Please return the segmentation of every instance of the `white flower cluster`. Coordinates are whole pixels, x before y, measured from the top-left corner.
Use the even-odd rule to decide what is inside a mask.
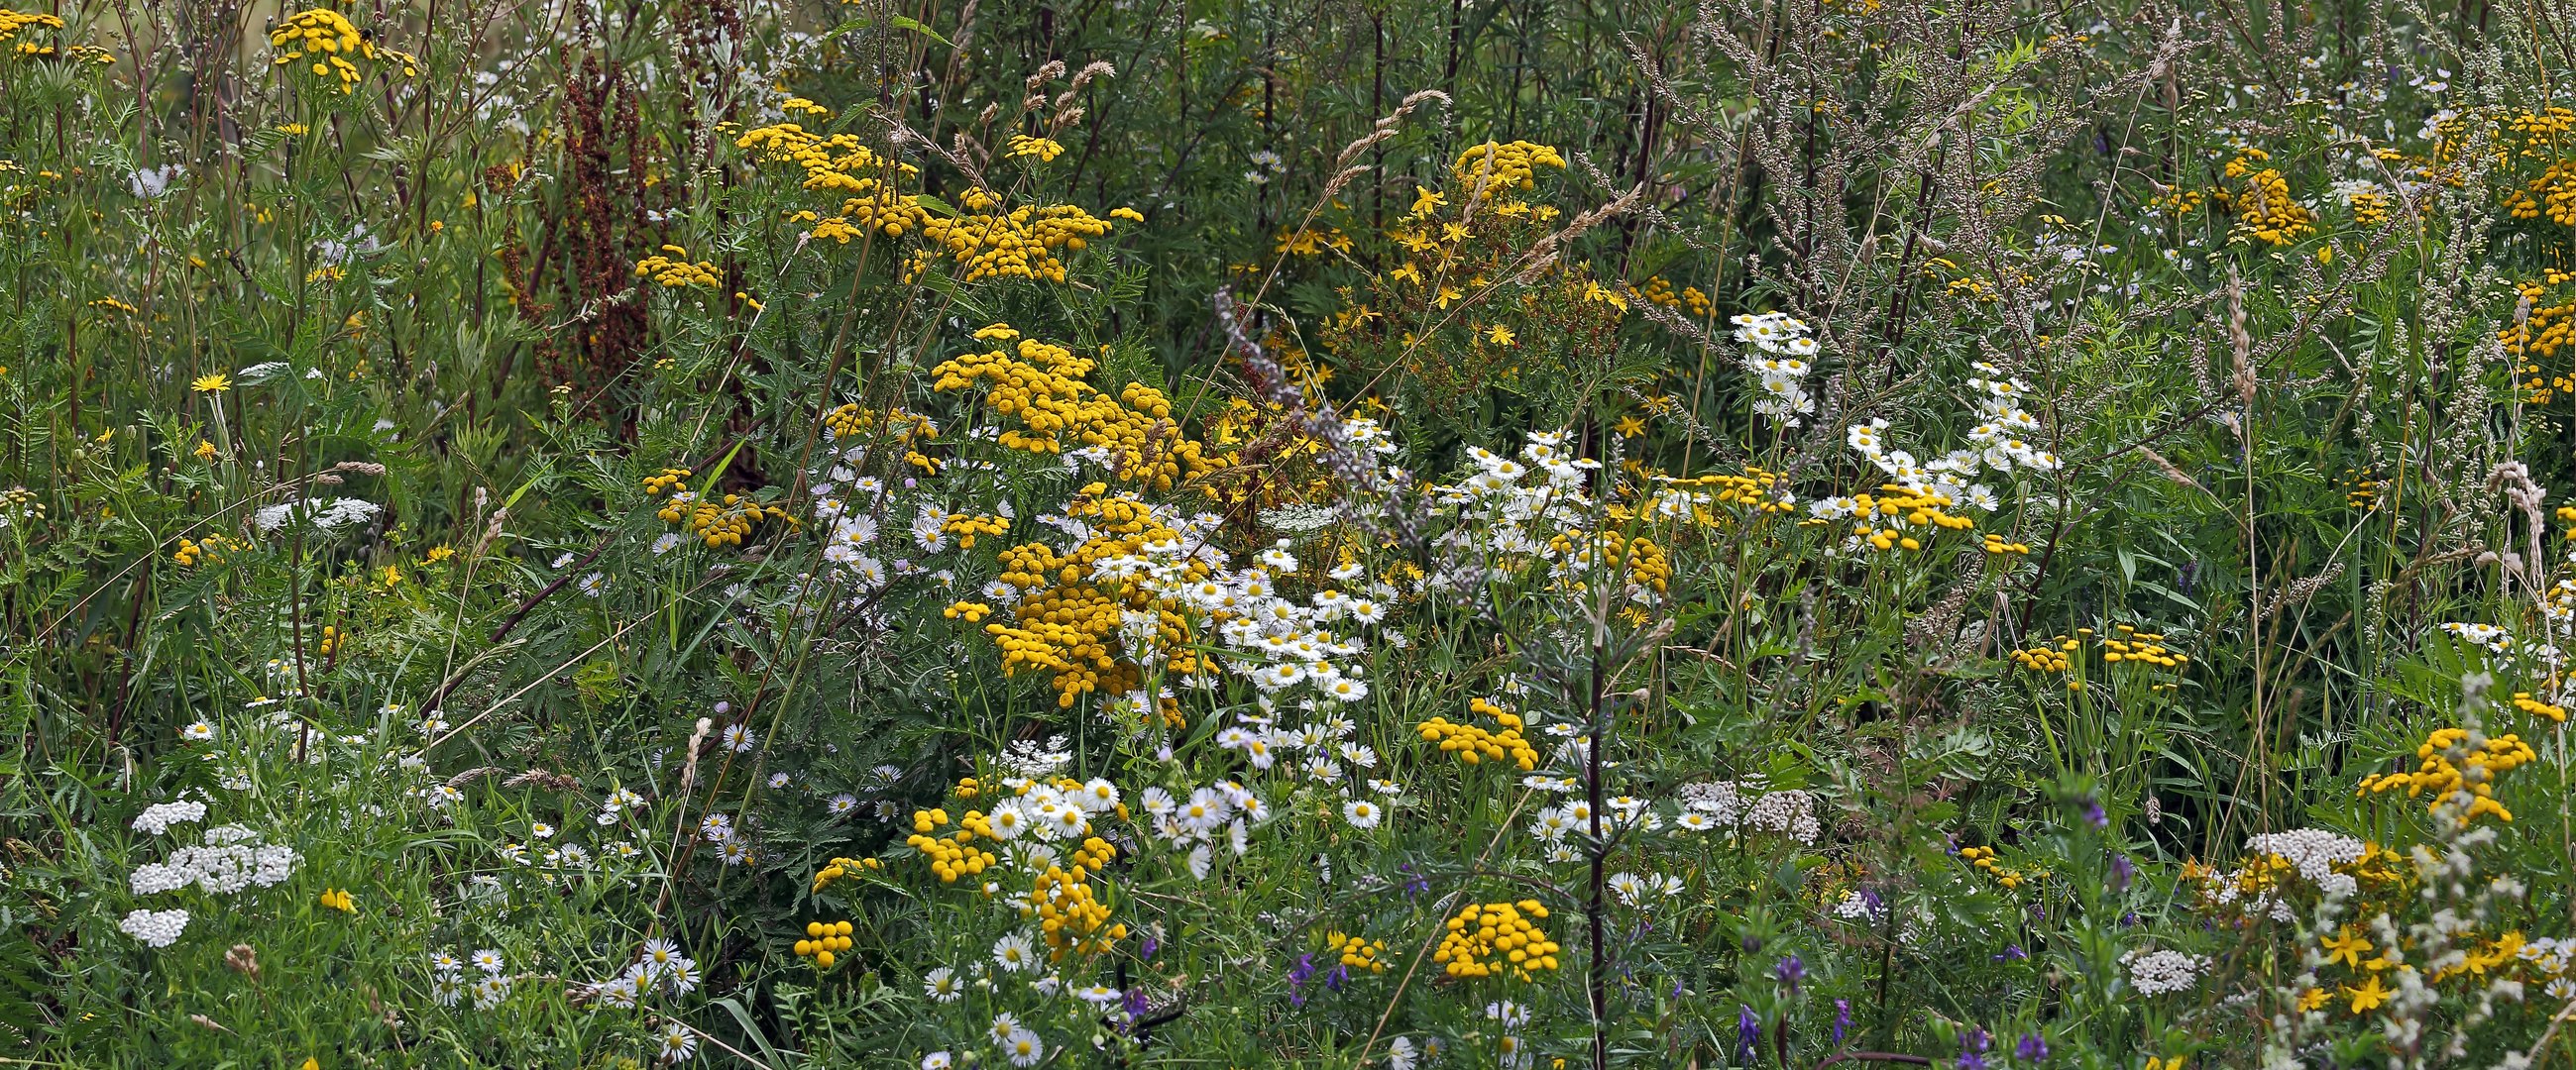
[[[1749,792],[1760,792],[1763,786],[1754,781],[1715,781],[1683,785],[1679,795],[1688,811],[1704,815],[1713,826],[1749,833],[1784,835],[1805,844],[1813,844],[1822,836],[1814,796],[1803,790],[1769,791],[1747,798]]]
[[[1803,416],[1816,413],[1815,399],[1805,390],[1805,380],[1814,371],[1813,358],[1819,348],[1808,325],[1782,312],[1731,316],[1735,341],[1751,348],[1743,357],[1743,367],[1756,377],[1762,395],[1754,404],[1755,411],[1787,427],[1800,426]]]
[[[2250,856],[2277,858],[2289,864],[2293,870],[2330,896],[2340,898],[2357,894],[2359,884],[2351,875],[2335,872],[2333,866],[2357,861],[2367,852],[2367,845],[2359,839],[2325,830],[2309,828],[2279,833],[2259,834],[2249,837],[2245,849]]]
[[[1033,779],[1050,777],[1071,761],[1072,756],[1068,746],[1068,737],[1059,733],[1052,736],[1043,744],[1031,739],[1014,740],[1008,749],[995,757],[996,763],[1009,770],[1016,776]]]
[[[1034,843],[1064,840],[1078,843],[1091,832],[1091,817],[1114,812],[1122,799],[1119,789],[1106,779],[1096,777],[1077,788],[1067,791],[1047,782],[1022,778],[1006,779],[1003,784],[1017,795],[994,804],[985,818],[994,840],[1007,843],[1028,835]],[[1036,865],[1036,873],[1055,861],[1052,857],[1021,859],[1016,851],[1013,858]]]
[[[192,823],[202,820],[207,812],[207,804],[201,801],[185,800],[176,802],[157,804],[148,807],[134,818],[130,826],[133,830],[155,835],[165,832],[173,825]]]
[[[229,894],[251,886],[272,887],[290,877],[301,857],[293,849],[282,845],[217,844],[210,830],[207,846],[179,848],[164,862],[140,865],[128,877],[133,894],[146,895],[175,890],[194,884],[211,895]]]
[[[1684,889],[1684,883],[1681,878],[1671,875],[1640,875],[1627,872],[1612,874],[1607,880],[1607,886],[1624,906],[1637,907],[1645,903],[1650,895],[1676,896]]]
[[[813,485],[815,516],[827,526],[823,558],[841,570],[842,579],[863,595],[883,586],[892,575],[884,564],[864,550],[876,542],[880,528],[879,515],[894,508],[883,482],[873,477],[861,477],[845,465],[837,464],[816,474],[820,480]],[[939,533],[946,517],[934,508],[918,513],[913,527],[916,538],[921,536],[921,519],[930,518],[931,536],[945,540]],[[864,455],[864,447],[852,447],[852,452]]]
[[[646,801],[643,796],[623,787],[619,787],[611,792],[602,802],[600,811],[594,816],[595,823],[602,826],[615,824],[622,820],[626,811],[642,808]]]
[[[1560,805],[1543,808],[1533,816],[1529,832],[1547,846],[1545,857],[1550,862],[1574,861],[1585,856],[1567,842],[1570,836],[1589,836],[1591,829],[1593,812],[1588,800],[1574,799]],[[1662,818],[1651,811],[1645,801],[1628,795],[1603,800],[1601,828],[1605,837],[1631,828],[1653,833],[1664,827]]]
[[[454,954],[440,953],[432,957],[433,997],[441,1006],[454,1006],[470,992],[477,1010],[490,1010],[506,1000],[512,988],[512,979],[506,972],[505,958],[497,950],[483,949],[474,953],[470,959],[481,974],[470,983],[463,979],[463,963]]]
[[[1593,582],[1614,584],[1627,599],[1650,606],[1661,602],[1661,594],[1632,575],[1617,574],[1609,535],[1587,529],[1597,511],[1585,489],[1602,465],[1597,459],[1573,456],[1564,450],[1564,432],[1531,432],[1516,459],[1475,446],[1466,450],[1472,467],[1455,483],[1429,486],[1434,503],[1454,510],[1455,523],[1432,541],[1443,561],[1424,584],[1426,590],[1471,591],[1481,588],[1489,577],[1539,561],[1548,564],[1548,578],[1565,591],[1582,592]],[[1690,515],[1714,501],[1708,494],[1666,488],[1644,508],[1658,517]]]
[[[1206,879],[1214,864],[1213,838],[1222,830],[1235,854],[1239,856],[1248,851],[1250,829],[1267,821],[1273,813],[1266,802],[1253,792],[1232,780],[1221,780],[1212,785],[1193,789],[1185,799],[1159,787],[1148,787],[1141,793],[1146,828],[1177,851],[1186,850],[1185,864],[1195,879]]]
[[[1886,902],[1875,893],[1854,888],[1845,892],[1831,912],[1838,918],[1876,928],[1883,926],[1888,921],[1890,911]],[[1918,905],[1898,923],[1896,938],[1900,945],[1913,945],[1920,932],[1933,920],[1926,909]]]
[[[2507,654],[2515,640],[2506,629],[2493,625],[2478,623],[2446,622],[2440,626],[2456,639],[2468,644],[2481,647],[2495,654]]]
[[[704,978],[694,961],[681,953],[675,941],[656,937],[645,942],[637,959],[616,977],[587,986],[589,994],[603,1006],[619,1009],[633,1009],[658,990],[673,996],[682,996],[694,991]],[[440,968],[447,968],[451,961],[442,956]],[[499,976],[496,967],[486,967],[493,971],[489,976]],[[482,965],[481,956],[478,952],[477,964]]]
[[[146,909],[137,909],[128,913],[119,923],[118,929],[149,947],[166,948],[175,943],[190,921],[190,913],[183,909],[157,911]]]
[[[2151,950],[2139,949],[2123,954],[2121,961],[2128,971],[2130,983],[2140,994],[2152,996],[2184,991],[2192,988],[2211,961],[2205,957],[2172,950]]]
[[[2576,938],[2537,937],[2528,940],[2517,953],[2520,958],[2531,965],[2535,972],[2550,978],[2543,986],[2544,993],[2551,999],[2561,1001],[2576,999],[2576,978],[2570,978],[2571,967],[2576,967]]]
[[[254,515],[253,524],[264,533],[273,533],[293,523],[306,522],[323,535],[345,528],[369,524],[381,511],[381,505],[356,498],[334,498],[325,500],[309,499],[304,501],[281,503],[260,509]]]

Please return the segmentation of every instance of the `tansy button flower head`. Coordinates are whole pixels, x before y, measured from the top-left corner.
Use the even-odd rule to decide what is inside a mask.
[[[363,33],[333,8],[314,8],[292,15],[270,33],[270,44],[275,53],[272,65],[293,75],[309,75],[311,84],[347,96],[379,65],[399,64],[405,77],[417,77],[419,61],[410,54],[377,46],[371,34]]]
[[[1556,970],[1559,945],[1549,940],[1537,923],[1548,918],[1548,910],[1535,900],[1467,905],[1445,922],[1446,932],[1432,958],[1450,977],[1464,979],[1488,978],[1503,975],[1521,981],[1532,980],[1534,972]]]

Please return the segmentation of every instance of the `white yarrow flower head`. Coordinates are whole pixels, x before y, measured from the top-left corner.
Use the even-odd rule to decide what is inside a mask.
[[[189,912],[184,909],[161,910],[138,909],[128,913],[119,923],[118,929],[151,948],[166,948],[174,944],[183,932],[190,919]]]
[[[134,818],[130,827],[136,831],[158,835],[174,825],[194,823],[203,819],[208,810],[205,802],[189,800],[151,805]]]

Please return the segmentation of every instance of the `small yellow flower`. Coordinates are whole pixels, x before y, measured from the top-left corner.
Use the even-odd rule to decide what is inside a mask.
[[[192,390],[202,393],[219,393],[229,389],[232,384],[231,376],[222,372],[215,372],[196,377],[191,383]]]
[[[2366,979],[2365,983],[2358,988],[2348,987],[2341,990],[2350,1000],[2350,1009],[2355,1015],[2384,1004],[2389,992],[2375,975]]]
[[[1632,438],[1642,435],[1647,429],[1644,421],[1632,414],[1620,418],[1614,425],[1614,431],[1623,437]]]
[[[1511,346],[1516,344],[1516,338],[1513,332],[1503,325],[1497,324],[1488,331],[1488,340],[1494,344],[1504,346]]]
[[[216,447],[210,442],[201,440],[193,452],[194,456],[203,461],[213,461],[218,454]]]

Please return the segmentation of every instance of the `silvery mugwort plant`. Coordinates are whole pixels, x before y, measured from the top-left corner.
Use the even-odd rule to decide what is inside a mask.
[[[2576,110],[2565,6],[1804,3],[1063,5],[865,0],[214,5],[0,8],[0,1065],[95,1067],[1436,1067],[2537,1068],[2576,1061],[2576,798],[2566,726],[2576,634]]]

